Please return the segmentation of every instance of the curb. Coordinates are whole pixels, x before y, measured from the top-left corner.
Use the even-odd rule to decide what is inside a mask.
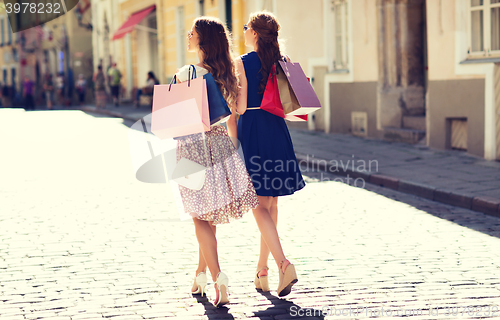
[[[303,161],[308,168],[316,169],[336,175],[345,176],[362,179],[369,183],[430,200],[483,213],[492,216],[500,218],[500,199],[483,196],[475,196],[468,194],[461,194],[443,189],[439,189],[433,186],[405,180],[381,174],[377,174],[365,171],[352,170],[344,167],[342,171],[336,170],[329,165],[327,160],[316,158],[309,158],[309,155],[305,155],[300,153],[295,154],[300,165]],[[132,121],[137,121],[141,118],[131,117],[124,114],[104,109],[98,109],[94,107],[84,107],[78,108],[83,111],[97,113],[107,115]]]
[[[362,178],[367,182],[376,185],[388,188],[419,197],[454,206],[469,209],[475,211],[484,213],[488,215],[500,218],[500,199],[483,196],[476,196],[468,194],[462,194],[439,188],[433,186],[405,180],[381,174],[377,174],[364,171],[358,171],[345,168],[341,171],[335,169],[328,165],[328,161],[317,158],[309,158],[309,155],[296,153],[299,164],[304,164],[309,168],[327,172],[336,175],[357,177]]]

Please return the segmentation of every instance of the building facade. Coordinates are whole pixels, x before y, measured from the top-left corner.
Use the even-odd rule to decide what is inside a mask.
[[[434,148],[462,150],[489,160],[500,159],[500,89],[500,73],[497,69],[500,62],[500,28],[495,27],[500,19],[500,4],[495,0],[314,0],[305,2],[301,0],[146,0],[139,2],[132,0],[95,0],[109,12],[116,12],[93,23],[101,30],[108,24],[109,32],[106,38],[100,35],[98,49],[94,46],[95,64],[105,56],[108,61],[115,61],[125,76],[123,84],[130,97],[135,88],[145,85],[146,73],[151,70],[155,72],[162,83],[168,82],[177,69],[184,64],[197,62],[197,56],[186,51],[186,36],[195,17],[203,15],[215,16],[226,22],[233,34],[234,53],[238,55],[252,50],[245,47],[242,28],[251,12],[262,10],[272,11],[278,18],[282,27],[280,34],[286,52],[294,62],[299,62],[311,80],[323,106],[305,123],[297,124],[304,128],[403,142],[424,144]],[[107,44],[104,39],[116,39]]]
[[[491,160],[500,160],[500,94],[499,89],[500,73],[497,69],[500,62],[500,4],[495,0],[379,0],[375,1],[357,0],[323,0],[322,7],[324,45],[322,57],[309,58],[309,70],[315,80],[315,89],[322,98],[324,108],[315,114],[312,127],[327,132],[349,133],[360,136],[413,143],[421,143],[437,149],[458,149]]]

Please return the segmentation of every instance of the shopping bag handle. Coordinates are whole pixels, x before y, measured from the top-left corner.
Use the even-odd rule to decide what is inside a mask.
[[[278,64],[276,61],[275,66],[275,73],[276,75],[280,73],[279,72],[280,68],[278,68]],[[282,59],[285,61],[283,62],[287,62],[286,56],[282,56]]]
[[[190,87],[190,82],[191,80],[196,78],[197,77],[196,73],[196,69],[194,65],[190,65],[188,71],[188,87]],[[177,84],[177,75],[174,75],[169,85],[169,89],[168,89],[170,92],[172,84]],[[192,74],[191,72],[191,67],[193,70]]]
[[[196,69],[194,65],[190,65],[188,71],[188,87],[190,87],[190,82],[191,80],[196,78],[197,77],[196,73]],[[191,73],[191,68],[193,69],[193,73]]]
[[[172,84],[177,84],[177,77],[178,76],[174,75],[169,85],[169,89],[168,89],[170,92]]]
[[[192,80],[190,79],[195,79],[197,77],[196,70],[195,66],[191,64],[189,67],[188,72],[188,81]],[[192,78],[191,76],[191,67],[193,70]],[[189,87],[189,84],[188,85]]]

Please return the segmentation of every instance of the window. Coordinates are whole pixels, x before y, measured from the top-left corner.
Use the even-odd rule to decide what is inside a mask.
[[[219,0],[218,3],[218,9],[219,17],[226,25],[229,31],[232,32],[233,17],[232,14],[232,0]]]
[[[203,16],[205,15],[204,4],[204,0],[199,0],[198,3],[198,10],[199,16]]]
[[[12,44],[12,30],[9,22],[7,20],[7,26],[8,40],[7,44]]]
[[[469,12],[468,19],[470,28],[469,43],[469,47],[468,52],[470,56],[480,56],[482,57],[492,55],[500,56],[500,0],[468,0],[469,6]]]
[[[180,67],[186,64],[186,42],[187,32],[185,26],[185,19],[184,8],[184,6],[177,7],[176,15],[177,37],[177,66]]]
[[[232,32],[232,0],[226,0],[225,3],[225,9],[226,25],[230,32]]]
[[[348,70],[348,0],[329,0],[326,2],[329,7],[327,23],[327,55],[330,70]]]
[[[64,72],[64,52],[62,51],[58,51],[58,72],[60,73]]]
[[[256,1],[257,6],[256,11],[265,10],[272,12],[275,12],[275,0],[259,0],[261,1]]]
[[[16,70],[15,68],[11,68],[11,85],[14,89],[16,86]]]
[[[4,18],[0,18],[0,27],[1,37],[1,41],[0,45],[3,46],[4,44]]]
[[[149,46],[150,58],[151,70],[159,70],[158,61],[158,37],[156,32],[154,32],[150,31],[149,33],[148,31],[149,41]],[[153,12],[151,16],[147,19],[148,27],[152,29],[157,30],[157,17],[155,12]]]

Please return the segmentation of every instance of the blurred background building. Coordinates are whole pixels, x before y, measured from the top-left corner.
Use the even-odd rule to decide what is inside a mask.
[[[1,71],[0,82],[8,87],[9,96],[6,102],[11,105],[16,106],[22,105],[22,83],[26,76],[36,83],[35,100],[39,103],[43,103],[44,97],[42,87],[45,75],[52,74],[55,79],[58,74],[64,74],[65,98],[65,103],[69,104],[76,99],[73,90],[75,77],[82,73],[89,81],[92,76],[92,42],[90,1],[82,0],[75,8],[66,14],[39,26],[22,31],[13,33],[4,6],[0,7],[0,67]],[[91,93],[88,97],[89,103],[92,99]]]
[[[0,82],[0,94],[2,97],[1,102],[4,107],[10,106],[15,102],[14,99],[19,78],[19,67],[20,63],[19,54],[17,43],[19,42],[19,34],[13,34],[10,28],[9,20],[4,7],[0,5]]]
[[[76,95],[74,91],[75,82],[79,74],[83,74],[85,79],[90,83],[92,78],[93,71],[92,33],[90,0],[80,0],[77,7],[60,17],[46,23],[42,28],[43,39],[41,47],[41,74],[45,76],[47,74],[52,74],[55,80],[58,75],[63,75],[65,87],[65,95],[71,102],[76,101]],[[92,94],[88,91],[88,101],[92,102]]]

